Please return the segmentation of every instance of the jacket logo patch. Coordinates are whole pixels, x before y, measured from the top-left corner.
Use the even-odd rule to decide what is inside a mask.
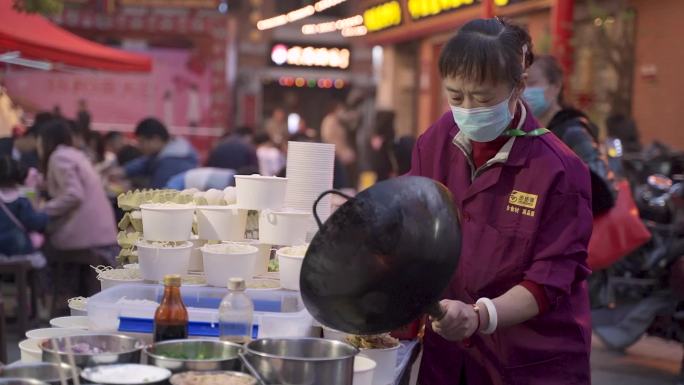
[[[509,197],[509,205],[517,206],[528,209],[533,210],[535,209],[537,204],[538,196],[534,194],[526,193],[515,190],[513,190]]]

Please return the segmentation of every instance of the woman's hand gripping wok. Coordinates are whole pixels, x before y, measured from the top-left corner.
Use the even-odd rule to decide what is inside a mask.
[[[433,313],[430,318],[432,322],[432,329],[438,334],[444,338],[451,341],[461,341],[467,339],[477,332],[482,324],[481,316],[478,307],[464,303],[460,301],[450,300],[442,300],[439,304],[441,314],[437,315]]]

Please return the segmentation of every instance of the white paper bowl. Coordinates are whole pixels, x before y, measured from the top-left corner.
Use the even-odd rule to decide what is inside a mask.
[[[58,338],[70,336],[82,335],[87,332],[83,330],[69,328],[52,327],[48,328],[42,328],[30,330],[25,333],[26,338],[34,340],[41,340],[53,338]]]
[[[301,244],[305,242],[312,215],[308,212],[302,211],[275,211],[265,210],[260,213],[259,220],[259,239],[261,243],[267,244],[287,246]]]
[[[32,339],[27,339],[20,342],[19,345],[21,361],[24,363],[42,362],[42,352],[39,346],[40,340]]]
[[[152,204],[144,204],[140,206],[142,213],[144,239],[155,241],[184,241],[190,239],[192,230],[193,216],[195,209],[195,205],[174,205]]]
[[[165,275],[173,274],[186,275],[188,272],[191,252],[193,244],[190,242],[184,242],[182,246],[172,247],[156,247],[144,242],[137,242],[139,264],[142,277],[144,280],[157,281],[162,281]]]
[[[230,278],[239,277],[247,281],[253,278],[258,253],[258,249],[254,246],[242,244],[223,244],[206,245],[202,247],[203,260],[207,282],[209,285],[219,287],[226,287]]]
[[[98,277],[100,281],[102,291],[119,285],[137,283],[141,283],[144,281],[142,278],[136,279],[125,279],[113,278],[108,276],[110,271],[114,271],[114,270],[102,271]],[[138,267],[134,269],[135,268],[123,269],[129,271],[138,270],[139,272],[139,265],[136,264]],[[122,269],[115,269],[120,270]]]
[[[304,256],[299,254],[293,255],[289,253],[291,249],[289,246],[278,250],[276,254],[279,261],[279,270],[281,286],[283,289],[300,291],[300,275],[303,262]]]
[[[235,206],[197,206],[197,215],[199,239],[208,240],[235,241],[240,241],[244,239],[247,219],[247,210],[239,209]]]
[[[374,374],[377,366],[376,362],[371,359],[367,357],[361,356],[356,356],[354,360],[354,364],[353,385],[373,385]]]
[[[203,260],[201,249],[208,241],[201,239],[197,236],[193,235],[190,241],[193,245],[192,247],[190,260],[189,265],[189,272],[197,272],[199,273],[204,271]]]
[[[237,192],[237,207],[250,210],[280,209],[284,206],[287,184],[287,178],[271,177],[256,175],[243,175],[239,176],[235,176]]]
[[[246,239],[239,242],[238,243],[246,244],[257,247],[259,251],[255,267],[254,275],[257,276],[268,273],[268,267],[272,249],[272,245],[262,243],[258,240],[252,239]]]
[[[50,319],[50,325],[54,328],[63,328],[70,329],[87,330],[89,327],[89,320],[87,316],[66,316]]]
[[[87,311],[86,304],[82,304],[85,306],[81,306],[80,307],[81,303],[70,303],[68,304],[70,311],[70,315],[75,316],[85,316],[87,315]]]
[[[361,349],[361,356],[364,356],[374,361],[377,365],[374,372],[374,383],[381,384],[389,384],[394,382],[396,373],[396,366],[400,344],[395,347],[384,349]]]

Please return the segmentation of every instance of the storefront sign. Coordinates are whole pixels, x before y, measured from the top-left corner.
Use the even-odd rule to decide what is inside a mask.
[[[318,67],[344,70],[349,68],[351,59],[351,54],[349,48],[333,47],[322,47],[304,46],[281,43],[272,45],[270,60],[273,65],[280,66],[311,67]]]
[[[438,15],[442,13],[459,9],[475,4],[476,0],[442,0],[438,1],[430,0],[408,0],[407,5],[409,13],[414,21],[415,20],[430,16]],[[501,0],[497,0],[499,3]]]
[[[399,1],[391,1],[370,8],[364,11],[363,15],[365,28],[367,28],[368,32],[374,32],[400,25],[402,20],[402,10]]]

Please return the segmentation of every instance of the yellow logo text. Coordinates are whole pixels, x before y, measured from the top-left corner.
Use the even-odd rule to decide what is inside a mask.
[[[509,197],[509,205],[513,205],[533,210],[535,209],[537,204],[538,196],[534,194],[526,193],[515,190],[513,190]]]

